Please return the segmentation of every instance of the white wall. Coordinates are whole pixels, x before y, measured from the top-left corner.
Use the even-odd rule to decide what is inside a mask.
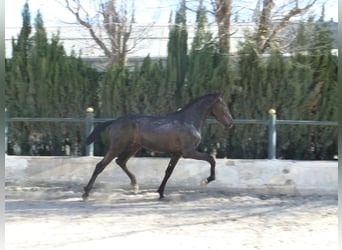
[[[268,194],[337,194],[338,186],[338,161],[301,161],[279,160],[246,160],[216,159],[216,181],[209,183],[208,188],[226,188],[234,191],[252,192]],[[85,185],[88,181],[96,165],[102,158],[98,157],[40,157],[6,156],[6,181],[20,181],[75,182]],[[141,187],[151,187],[157,189],[163,178],[169,159],[165,158],[132,158],[128,163],[128,167],[136,176]],[[201,180],[209,176],[210,165],[206,162],[189,159],[181,159],[175,169],[169,181],[167,186],[194,187],[199,187]],[[97,182],[108,183],[129,188],[129,179],[121,169],[113,162],[98,176]]]

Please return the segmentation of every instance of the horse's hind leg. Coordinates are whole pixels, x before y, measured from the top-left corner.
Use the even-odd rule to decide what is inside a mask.
[[[118,158],[117,157],[116,162],[128,176],[130,179],[133,192],[137,192],[139,189],[139,188],[135,175],[130,171],[128,169],[126,165],[127,162],[129,158],[133,156],[140,148],[140,146],[137,146],[136,145],[129,147],[127,150],[120,154]]]
[[[86,187],[84,187],[84,193],[82,196],[83,200],[87,200],[88,199],[89,193],[92,188],[97,177],[105,168],[116,156],[116,152],[111,150],[109,150],[103,159],[97,164],[95,169],[90,180],[89,181]]]

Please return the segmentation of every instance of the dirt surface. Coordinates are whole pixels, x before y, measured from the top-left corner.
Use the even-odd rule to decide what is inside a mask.
[[[338,239],[337,196],[306,196],[260,195],[248,193],[233,193],[226,190],[210,188],[167,187],[165,193],[167,197],[160,201],[154,187],[142,187],[138,193],[134,194],[127,189],[99,183],[90,196],[90,200],[84,203],[81,199],[82,186],[74,183],[6,183],[6,250],[32,249],[37,250],[58,249],[69,250],[82,249],[142,249],[187,249],[231,249],[235,250],[246,249],[287,249],[333,250],[338,248]]]

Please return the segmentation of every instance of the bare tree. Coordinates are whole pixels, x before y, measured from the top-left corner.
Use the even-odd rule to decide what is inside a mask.
[[[126,64],[127,54],[134,49],[139,39],[137,39],[128,46],[128,42],[131,36],[134,22],[134,0],[131,0],[131,6],[128,6],[128,0],[121,0],[119,4],[117,0],[103,0],[97,1],[95,6],[90,5],[86,6],[85,1],[77,0],[65,0],[65,6],[75,17],[78,23],[85,27],[89,32],[92,38],[101,49],[109,60],[109,64],[121,63]]]
[[[214,10],[215,12],[215,19],[218,29],[219,46],[222,53],[224,53],[229,54],[230,50],[230,28],[231,22],[230,20],[231,18],[232,0],[215,0]]]
[[[198,10],[204,11],[214,17],[217,27],[217,31],[218,37],[217,37],[220,50],[221,53],[225,54],[229,54],[230,50],[230,35],[231,37],[230,30],[232,10],[232,0],[185,0],[186,4],[186,9],[196,14]]]
[[[287,26],[291,18],[301,15],[308,11],[312,7],[313,7],[317,0],[310,0],[304,1],[294,0],[290,0],[284,1],[284,4],[276,7],[276,6],[273,0],[263,0],[261,13],[257,23],[258,29],[256,32],[256,40],[260,53],[264,53],[276,43],[277,36],[282,29]]]
[[[208,12],[214,17],[218,32],[218,37],[221,53],[230,54],[230,38],[234,31],[231,31],[231,23],[233,14],[237,17],[241,13],[244,19],[250,19],[257,24],[257,28],[255,35],[255,40],[261,54],[269,50],[270,47],[277,45],[279,41],[283,42],[281,34],[285,27],[288,27],[289,23],[293,18],[302,16],[308,12],[313,6],[322,0],[285,0],[281,1],[277,0],[255,0],[256,8],[250,7],[251,1],[215,0],[187,0],[188,2],[197,3],[201,6],[210,6]],[[287,40],[290,37],[286,37]]]

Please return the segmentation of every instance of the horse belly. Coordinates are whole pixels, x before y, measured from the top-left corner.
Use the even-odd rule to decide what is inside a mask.
[[[141,131],[141,146],[152,151],[164,153],[181,153],[183,150],[185,142],[186,143],[190,144],[196,147],[200,141],[200,136],[197,131],[194,132],[193,130],[188,128],[185,126],[169,126],[165,125],[156,128],[152,130],[148,129]]]
[[[142,136],[141,141],[142,147],[155,152],[166,153],[171,153],[180,152],[181,150],[181,146],[179,138],[179,136],[166,133],[162,133],[154,132],[152,133],[146,133]]]

